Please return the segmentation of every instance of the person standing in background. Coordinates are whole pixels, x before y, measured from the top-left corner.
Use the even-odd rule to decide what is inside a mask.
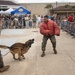
[[[32,18],[30,14],[29,17],[29,27],[32,28]]]
[[[38,23],[38,27],[40,27],[41,19],[40,15],[38,15],[37,19]]]
[[[0,34],[1,36],[2,24],[2,19],[0,17]]]
[[[44,17],[42,15],[41,18],[41,24],[44,20]]]
[[[37,19],[34,13],[32,20],[33,22],[33,28],[36,28],[36,23]]]
[[[26,13],[25,18],[26,28],[29,28],[29,18],[27,14]]]
[[[69,23],[70,22],[73,22],[73,15],[70,15],[68,18]]]

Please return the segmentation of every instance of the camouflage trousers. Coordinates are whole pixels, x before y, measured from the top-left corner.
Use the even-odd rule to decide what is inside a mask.
[[[49,38],[52,44],[53,48],[56,48],[56,42],[55,35],[51,36],[47,37],[48,36],[43,36],[42,49],[43,52],[44,50],[45,52],[46,48],[47,41]]]
[[[3,58],[2,60],[1,50],[0,53],[0,68],[3,68],[4,67]]]

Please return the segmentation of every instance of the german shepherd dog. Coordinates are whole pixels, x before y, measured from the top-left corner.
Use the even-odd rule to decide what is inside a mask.
[[[15,43],[9,47],[10,46],[0,45],[0,49],[1,48],[7,49],[8,48],[13,56],[13,59],[18,60],[15,58],[15,54],[18,53],[18,59],[21,60],[21,56],[24,60],[25,58],[23,54],[27,53],[29,49],[34,42],[34,39],[31,39],[29,40],[24,43]]]

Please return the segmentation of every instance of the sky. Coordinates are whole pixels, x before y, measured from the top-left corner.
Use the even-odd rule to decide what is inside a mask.
[[[52,2],[50,3],[57,2],[75,2],[75,0],[15,0],[16,2],[21,3],[49,3]]]

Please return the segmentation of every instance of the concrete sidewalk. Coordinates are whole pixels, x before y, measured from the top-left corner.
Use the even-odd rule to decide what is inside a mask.
[[[18,36],[18,40],[17,38],[16,42],[23,42],[23,43],[28,40],[28,39],[33,38],[35,39],[35,43],[32,46],[28,52],[28,53],[25,54],[26,59],[21,61],[18,61],[17,59],[17,61],[13,59],[11,53],[7,54],[9,55],[4,56],[4,59],[5,65],[9,64],[11,66],[9,70],[1,74],[4,75],[17,75],[15,74],[20,75],[74,75],[75,73],[75,39],[71,39],[73,38],[69,35],[70,34],[66,35],[66,32],[62,32],[61,30],[61,36],[59,37],[56,36],[57,42],[57,49],[58,53],[56,56],[53,52],[52,47],[50,40],[48,40],[46,51],[46,56],[42,58],[41,55],[42,51],[41,50],[42,36],[39,32],[39,29],[26,29],[25,32],[27,32],[19,35]],[[11,38],[14,37],[15,38],[17,37],[13,35],[13,36],[11,34],[11,37],[8,35],[7,37]],[[1,39],[3,36],[0,37]],[[5,39],[5,36],[4,37]]]

